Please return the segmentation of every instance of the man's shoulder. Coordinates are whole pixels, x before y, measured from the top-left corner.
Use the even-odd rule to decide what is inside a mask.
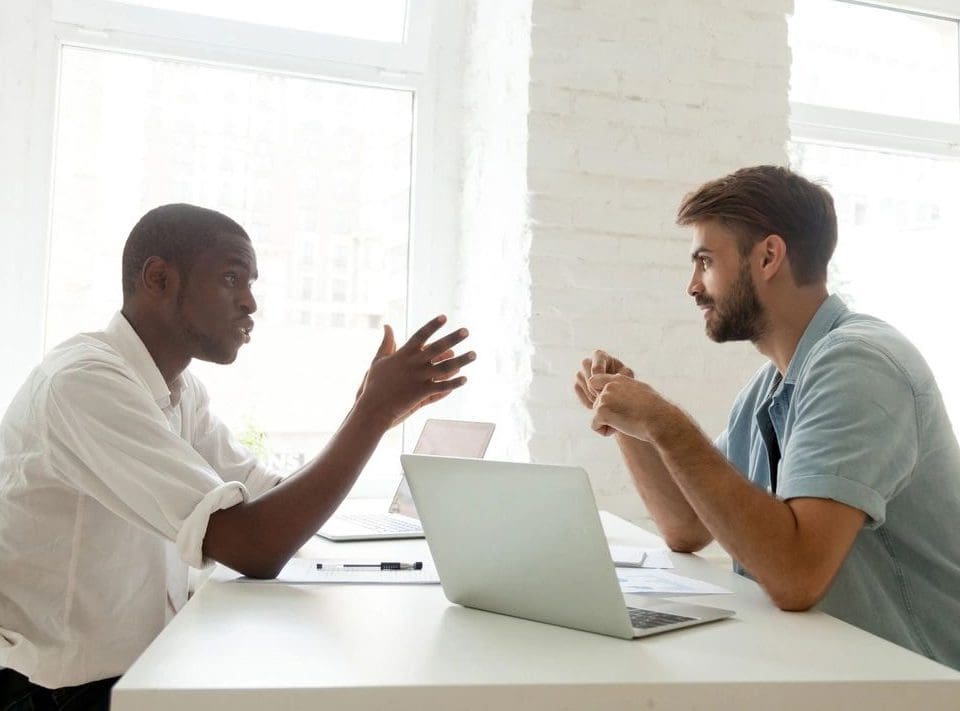
[[[102,332],[91,332],[78,334],[56,346],[47,353],[41,362],[39,368],[49,376],[86,366],[95,367],[100,364],[108,368],[127,365],[120,353],[107,341]]]
[[[103,385],[131,378],[132,372],[118,353],[95,333],[85,333],[73,337],[59,344],[46,354],[39,364],[30,373],[10,402],[3,418],[4,425],[15,422],[22,426],[27,422],[46,421],[46,414],[54,401],[83,403],[92,395],[102,394],[106,389]]]
[[[894,326],[883,320],[866,314],[851,312],[811,348],[802,371],[809,372],[813,366],[827,362],[842,362],[846,365],[862,365],[898,371],[909,380],[928,380],[931,376],[925,360],[913,342]]]
[[[34,372],[35,385],[44,385],[48,387],[66,384],[81,380],[102,378],[133,377],[134,371],[121,354],[98,332],[79,334],[59,344],[47,353]]]

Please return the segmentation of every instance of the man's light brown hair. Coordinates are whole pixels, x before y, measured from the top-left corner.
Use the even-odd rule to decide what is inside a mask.
[[[678,210],[677,221],[679,225],[690,225],[715,220],[737,233],[739,253],[745,257],[757,243],[771,234],[781,235],[785,243],[794,280],[799,287],[826,280],[827,266],[835,250],[837,239],[837,220],[832,196],[826,189],[783,167],[765,165],[743,168],[729,175],[706,183],[685,197]]]

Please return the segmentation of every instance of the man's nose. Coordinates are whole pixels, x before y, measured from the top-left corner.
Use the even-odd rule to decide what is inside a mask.
[[[248,288],[241,297],[240,306],[244,309],[246,313],[251,314],[257,312],[257,303],[251,289]]]

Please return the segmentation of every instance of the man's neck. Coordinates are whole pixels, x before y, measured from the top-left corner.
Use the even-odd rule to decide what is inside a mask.
[[[191,358],[185,355],[178,350],[179,339],[172,335],[164,325],[162,320],[153,315],[144,313],[142,309],[132,305],[124,305],[121,312],[144,344],[169,388],[190,363]]]
[[[814,286],[794,289],[783,298],[767,306],[769,328],[763,337],[755,343],[757,350],[772,361],[781,375],[785,375],[788,366],[807,327],[820,307],[829,296],[826,286],[818,284]]]

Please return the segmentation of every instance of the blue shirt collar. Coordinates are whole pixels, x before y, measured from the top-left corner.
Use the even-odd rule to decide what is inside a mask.
[[[829,296],[821,305],[807,326],[801,338],[789,363],[784,379],[785,384],[795,385],[798,375],[809,353],[816,344],[834,328],[836,324],[849,310],[840,297],[834,294]]]

